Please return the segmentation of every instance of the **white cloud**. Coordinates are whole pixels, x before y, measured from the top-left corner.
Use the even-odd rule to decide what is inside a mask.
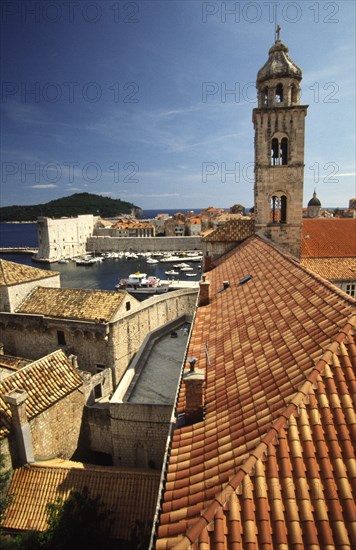
[[[54,184],[37,184],[35,185],[29,186],[30,188],[35,189],[42,189],[57,188],[58,186]]]

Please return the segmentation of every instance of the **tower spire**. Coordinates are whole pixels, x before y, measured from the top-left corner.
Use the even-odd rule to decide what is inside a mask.
[[[275,42],[281,41],[280,40],[280,34],[281,28],[279,24],[276,24],[275,35]]]

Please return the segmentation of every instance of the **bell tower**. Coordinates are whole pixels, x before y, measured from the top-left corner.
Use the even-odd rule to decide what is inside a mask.
[[[287,249],[296,257],[300,257],[302,222],[304,167],[304,147],[305,121],[308,105],[300,105],[302,70],[289,58],[287,46],[280,40],[280,27],[277,25],[275,42],[269,51],[268,60],[258,73],[256,84],[258,96],[258,108],[253,109],[253,120],[255,135],[255,179],[254,196],[255,224],[256,230]]]

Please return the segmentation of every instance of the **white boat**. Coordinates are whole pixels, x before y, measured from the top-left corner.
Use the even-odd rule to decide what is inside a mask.
[[[158,260],[157,260],[153,258],[148,258],[146,261],[147,264],[155,264],[159,263]]]
[[[56,262],[60,264],[65,264],[69,263],[69,259],[63,258],[60,259]]]
[[[82,257],[75,259],[75,261],[76,265],[87,266],[94,265],[95,262],[92,257],[84,256],[86,257]]]
[[[186,276],[189,277],[193,277],[197,276],[197,273],[186,273]]]
[[[169,275],[179,275],[179,272],[174,270],[169,270],[164,272],[166,273],[164,274]]]
[[[180,267],[178,268],[182,270],[184,268],[188,268],[191,266],[188,264],[183,262],[183,263],[175,265],[173,266],[176,267]]]
[[[129,278],[125,279],[121,279],[119,283],[114,287],[118,290],[125,290],[132,294],[161,294],[167,292],[169,288],[169,285],[163,284],[159,278],[151,276],[149,276],[145,273],[137,272],[129,275]]]
[[[184,272],[189,271],[193,271],[193,268],[189,266],[185,267],[181,268],[180,272],[181,271]]]

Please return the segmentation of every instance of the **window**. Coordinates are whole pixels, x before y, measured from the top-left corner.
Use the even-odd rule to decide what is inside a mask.
[[[126,311],[129,311],[131,308],[131,304],[128,300],[128,302],[126,302]]]
[[[102,386],[101,384],[97,384],[94,388],[94,396],[95,400],[100,399],[102,396]]]
[[[354,283],[348,283],[350,284],[346,284],[346,293],[350,295],[351,297],[355,298],[356,296],[356,284]]]
[[[291,100],[292,104],[294,104],[298,103],[298,90],[296,86],[296,85],[293,84],[291,87]]]
[[[287,197],[284,195],[276,196],[278,195],[273,195],[271,199],[271,217],[273,223],[287,223]]]
[[[263,104],[266,105],[268,104],[268,88],[265,88],[263,91],[263,97],[262,95]]]
[[[276,88],[275,97],[275,101],[276,103],[280,103],[283,102],[283,88],[282,84],[278,84]]]
[[[57,333],[57,341],[58,345],[66,345],[66,343],[64,331],[60,330],[58,330]]]
[[[273,166],[288,165],[288,138],[283,136],[280,140],[276,137],[273,137],[271,143],[271,165]]]
[[[106,366],[102,364],[97,364],[96,367],[96,372],[99,373],[106,369]]]

